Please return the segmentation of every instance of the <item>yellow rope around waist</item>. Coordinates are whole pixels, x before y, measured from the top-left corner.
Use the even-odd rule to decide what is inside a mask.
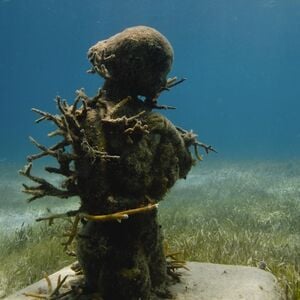
[[[150,204],[146,206],[138,208],[126,210],[125,211],[117,212],[112,214],[100,215],[92,215],[84,213],[80,213],[78,214],[79,218],[83,218],[92,221],[97,221],[102,222],[114,220],[120,221],[124,219],[128,219],[129,216],[132,215],[136,214],[150,211],[157,208],[158,207],[158,203],[154,204]]]

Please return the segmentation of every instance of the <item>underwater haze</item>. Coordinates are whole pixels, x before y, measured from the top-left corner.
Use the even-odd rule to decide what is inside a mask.
[[[86,72],[91,66],[87,58],[87,50],[97,42],[132,26],[143,25],[153,27],[165,35],[173,46],[175,58],[169,77],[187,78],[183,83],[161,94],[158,104],[175,106],[176,110],[159,111],[175,124],[198,134],[199,140],[214,147],[218,153],[203,154],[203,159],[184,180],[180,181],[168,195],[159,210],[166,236],[170,245],[185,251],[185,259],[219,263],[241,264],[254,266],[261,261],[266,261],[270,270],[278,277],[288,299],[300,299],[300,67],[300,0],[0,0],[0,113],[0,260],[7,263],[0,266],[0,297],[40,278],[40,266],[22,279],[15,262],[23,263],[28,274],[28,265],[33,266],[39,255],[44,268],[43,251],[39,249],[35,257],[29,262],[30,253],[24,254],[18,247],[29,247],[41,243],[41,236],[36,237],[31,228],[35,218],[50,212],[45,209],[50,208],[54,213],[78,208],[78,199],[70,201],[45,198],[28,205],[21,191],[23,179],[17,172],[26,162],[26,156],[38,152],[27,137],[32,136],[42,144],[49,146],[55,144],[46,134],[54,129],[48,124],[34,124],[38,116],[31,111],[33,107],[55,114],[57,110],[54,99],[58,94],[72,104],[77,89],[84,88],[88,96],[93,97],[104,82],[100,77]],[[44,174],[42,168],[46,163],[34,162],[34,174]],[[66,264],[66,260],[59,265],[54,263],[47,269],[48,273]],[[62,179],[54,176],[48,180],[59,185]],[[58,251],[56,241],[52,251]],[[51,232],[51,243],[55,228]],[[15,230],[15,235],[7,236]]]
[[[86,53],[90,46],[130,26],[143,25],[154,27],[165,35],[174,47],[175,59],[170,76],[186,77],[187,81],[160,97],[160,103],[177,107],[176,111],[167,111],[167,116],[176,124],[198,133],[201,141],[211,144],[219,151],[218,158],[213,154],[209,159],[268,159],[297,158],[300,153],[300,81],[300,0],[202,0],[170,1],[131,0],[127,1],[80,0],[0,0],[0,27],[1,45],[0,50],[1,102],[0,134],[1,138],[0,161],[23,161],[25,156],[33,150],[27,136],[32,135],[47,143],[45,125],[33,126],[34,114],[29,110],[33,107],[55,112],[54,96],[59,95],[72,102],[76,89],[83,87],[91,97],[103,83],[98,76],[85,73],[90,67]]]

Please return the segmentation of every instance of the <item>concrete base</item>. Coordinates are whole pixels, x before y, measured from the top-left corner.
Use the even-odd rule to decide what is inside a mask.
[[[170,291],[174,294],[176,300],[212,300],[216,299],[223,300],[239,300],[243,299],[252,300],[280,300],[285,299],[282,295],[276,279],[271,273],[252,267],[226,265],[192,262],[186,263],[190,271],[182,270],[181,282],[170,287]],[[22,294],[28,292],[35,293],[47,293],[47,283],[44,279],[6,298],[8,300],[26,300],[30,299]],[[60,274],[62,279],[65,275],[69,275],[67,282],[75,278],[74,273],[68,266],[58,272],[51,275],[50,279],[54,287]]]
[[[17,292],[16,293],[5,298],[2,300],[28,300],[35,299],[32,297],[27,297],[23,294],[26,293],[48,294],[48,285],[45,279],[43,279]],[[72,266],[68,266],[49,276],[49,278],[52,284],[54,290],[59,276],[60,275],[62,280],[67,274],[69,276],[68,277],[66,281],[66,284],[73,279],[75,279],[75,273],[70,267]]]
[[[171,287],[171,291],[176,295],[176,300],[213,300],[217,299],[228,300],[239,300],[243,299],[252,300],[275,300],[284,299],[277,282],[277,279],[270,273],[253,267],[213,264],[205,263],[189,262],[187,265],[191,272],[183,270],[182,275],[181,282]]]

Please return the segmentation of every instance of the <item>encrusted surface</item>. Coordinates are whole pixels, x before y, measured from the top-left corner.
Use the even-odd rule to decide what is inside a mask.
[[[168,287],[174,296],[173,300],[212,300],[216,299],[223,300],[236,300],[245,299],[249,300],[253,299],[258,300],[283,300],[284,298],[278,286],[276,278],[270,273],[253,267],[211,264],[204,263],[188,262],[187,265],[190,271],[181,271],[181,282]],[[45,280],[42,280],[33,285],[28,287],[9,297],[5,300],[16,300],[29,299],[22,295],[25,292],[38,292],[47,290],[47,284]],[[66,288],[74,278],[74,272],[68,267],[50,276],[51,281],[56,282],[59,274],[63,275],[70,274],[70,276],[67,280]]]
[[[76,254],[84,275],[84,282],[82,292],[87,298],[94,294],[101,295],[105,300],[116,299],[130,300],[141,299],[146,300],[159,295],[170,297],[167,287],[172,271],[168,267],[163,247],[163,239],[162,232],[157,220],[157,204],[175,183],[178,179],[185,178],[194,163],[189,147],[194,145],[196,157],[201,159],[197,151],[198,146],[204,147],[206,153],[215,149],[198,142],[195,134],[175,126],[164,116],[151,110],[155,108],[166,108],[157,104],[157,99],[161,92],[174,86],[183,81],[175,78],[167,80],[167,75],[171,67],[173,56],[172,48],[167,39],[154,29],[142,26],[138,26],[126,30],[104,41],[99,42],[89,50],[89,58],[93,66],[92,70],[105,78],[104,85],[95,97],[89,98],[82,89],[77,91],[77,96],[72,106],[57,96],[57,104],[60,114],[55,115],[36,109],[32,109],[41,117],[35,122],[48,121],[53,122],[57,129],[49,134],[49,137],[59,136],[63,139],[49,149],[31,138],[32,142],[41,152],[28,157],[28,163],[20,173],[36,184],[31,186],[24,185],[24,192],[31,195],[29,202],[48,195],[63,198],[78,196],[82,202],[78,210],[38,219],[51,222],[60,217],[76,217],[65,246],[66,251],[76,236]],[[32,162],[44,156],[53,156],[56,160],[59,167],[44,167],[48,172],[63,175],[62,186],[55,186],[45,179],[32,175]],[[50,299],[62,299],[57,295],[51,295]]]
[[[106,86],[112,82],[116,82],[120,90],[127,90],[136,95],[141,95],[149,97],[154,96],[166,83],[166,77],[171,68],[173,57],[173,51],[172,47],[166,38],[156,30],[152,28],[144,26],[136,26],[125,30],[105,40],[99,42],[89,49],[88,57],[93,65],[92,72],[96,72],[107,80]]]

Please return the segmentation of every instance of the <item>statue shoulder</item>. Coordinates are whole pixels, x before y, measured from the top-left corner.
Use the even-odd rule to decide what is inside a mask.
[[[145,121],[152,132],[155,132],[160,133],[172,131],[176,132],[177,131],[175,125],[167,118],[159,113],[155,112],[148,112],[146,116]]]

